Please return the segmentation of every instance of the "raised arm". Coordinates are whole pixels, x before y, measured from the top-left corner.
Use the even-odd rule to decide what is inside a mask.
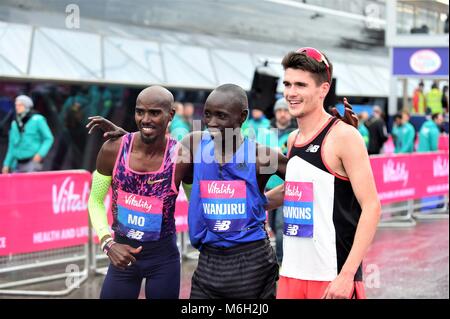
[[[128,132],[123,129],[122,128],[115,125],[115,124],[101,116],[92,116],[94,117],[89,117],[89,123],[85,126],[89,130],[87,134],[91,134],[96,128],[100,128],[104,133],[103,136],[108,139],[111,138],[117,138],[122,136],[128,133]]]

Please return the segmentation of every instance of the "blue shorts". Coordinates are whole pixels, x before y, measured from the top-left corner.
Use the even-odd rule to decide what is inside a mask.
[[[103,284],[100,296],[101,299],[137,299],[139,295],[143,279],[146,278],[145,291],[145,295],[147,299],[178,299],[180,288],[180,254],[176,242],[177,241],[176,234],[170,236],[154,242],[140,242],[126,238],[127,237],[116,236],[115,241],[121,244],[126,244],[135,248],[142,246],[143,248],[139,254],[134,255],[136,262],[124,270],[122,270],[110,264],[108,271]]]

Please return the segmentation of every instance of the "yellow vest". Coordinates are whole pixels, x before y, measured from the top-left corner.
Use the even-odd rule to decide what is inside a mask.
[[[428,108],[430,108],[432,114],[438,113],[442,113],[443,112],[442,101],[442,93],[439,89],[435,88],[428,92],[426,96],[426,104]]]

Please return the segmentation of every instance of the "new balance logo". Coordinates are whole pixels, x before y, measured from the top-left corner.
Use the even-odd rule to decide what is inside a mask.
[[[225,221],[217,221],[215,225],[213,230],[218,231],[225,231],[229,229],[230,227],[231,221],[227,220],[223,220]]]
[[[308,152],[315,153],[319,150],[320,146],[321,145],[316,145],[310,144],[306,150],[305,152]]]
[[[133,239],[138,240],[142,239],[142,238],[144,234],[144,232],[139,231],[132,229],[130,229],[127,235],[127,237]]]
[[[298,225],[289,225],[286,231],[287,234],[285,235],[295,236],[297,235],[299,227]]]

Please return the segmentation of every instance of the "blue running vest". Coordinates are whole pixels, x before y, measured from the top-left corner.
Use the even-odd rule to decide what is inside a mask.
[[[214,143],[208,132],[204,134],[194,157],[194,175],[192,191],[190,200],[188,220],[191,244],[200,250],[203,245],[226,248],[249,242],[255,241],[267,238],[264,224],[266,217],[264,206],[267,202],[266,197],[260,192],[256,176],[256,146],[255,142],[246,138],[233,156],[232,160],[221,166],[217,162],[214,156]]]

